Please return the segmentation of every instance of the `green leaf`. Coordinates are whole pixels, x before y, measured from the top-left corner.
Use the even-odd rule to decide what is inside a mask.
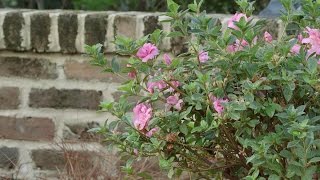
[[[190,4],[189,3],[188,8],[194,12],[197,12],[197,5],[195,4]]]
[[[112,71],[117,73],[120,72],[120,65],[116,56],[115,55],[112,59],[111,63]]]
[[[310,74],[315,74],[317,71],[318,61],[314,58],[310,58],[312,59],[309,59],[307,63],[308,71]]]
[[[234,119],[235,120],[239,120],[240,118],[240,113],[238,112],[230,112],[229,114],[230,118]]]
[[[187,124],[181,124],[179,127],[180,132],[181,132],[185,135],[189,134],[188,133],[188,129],[186,125]]]
[[[172,0],[167,0],[167,2],[168,8],[170,12],[177,13],[179,8],[179,5]]]
[[[275,107],[271,104],[269,104],[266,108],[266,110],[265,108],[266,113],[270,118],[274,116],[275,111]]]
[[[293,94],[293,90],[292,89],[289,85],[285,85],[283,89],[283,94],[287,102],[289,102],[291,99]]]
[[[174,174],[174,170],[175,169],[171,168],[168,173],[168,178],[172,179],[172,178]]]
[[[309,162],[310,163],[315,163],[320,162],[320,157],[316,157],[312,158]]]

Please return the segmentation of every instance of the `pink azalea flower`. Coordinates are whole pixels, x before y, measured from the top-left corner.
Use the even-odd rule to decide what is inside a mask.
[[[172,81],[170,83],[175,87],[177,88],[182,84],[178,81]],[[170,87],[169,90],[169,92],[173,92],[176,90],[174,88]]]
[[[320,55],[320,30],[318,29],[312,29],[308,27],[307,28],[306,32],[307,32],[309,36],[308,38],[304,38],[302,41],[303,44],[310,44],[311,46],[311,47],[308,52],[308,54],[317,53],[315,54]]]
[[[167,105],[169,108],[173,107],[178,110],[180,111],[182,107],[183,100],[179,98],[179,95],[181,94],[176,94],[173,96],[169,96],[167,99]]]
[[[301,47],[299,44],[295,44],[291,49],[290,52],[296,55],[297,54],[299,54]]]
[[[273,39],[272,35],[268,32],[266,31],[264,34],[264,40],[269,43],[271,43]]]
[[[213,103],[213,106],[215,110],[216,110],[218,114],[222,114],[225,108],[224,109],[223,103],[228,102],[228,100],[226,99],[221,98],[217,98],[213,96],[210,97],[210,98]]]
[[[134,148],[133,152],[137,157],[139,154],[139,153],[138,149]]]
[[[299,34],[297,37],[299,43],[302,43],[303,38],[302,34]]]
[[[231,52],[235,52],[240,51],[244,49],[244,47],[248,46],[249,44],[246,40],[242,40],[241,44],[240,42],[241,41],[237,39],[235,43],[227,46],[227,51],[233,53]],[[252,41],[254,41],[255,44],[256,38]]]
[[[158,48],[154,45],[150,43],[147,43],[145,44],[139,49],[137,53],[137,57],[139,57],[142,61],[143,62],[148,62],[150,60],[155,58],[159,53],[159,52]]]
[[[208,53],[208,52],[201,50],[198,55],[198,58],[201,63],[203,63],[207,62],[209,58]]]
[[[151,138],[153,134],[159,131],[159,128],[157,127],[153,128],[151,130],[146,133],[146,136],[150,138],[150,136]]]
[[[133,123],[136,129],[141,130],[143,130],[148,124],[148,123],[152,117],[152,108],[150,104],[146,103],[140,103],[135,106],[133,110],[134,115],[133,118]]]
[[[164,57],[164,60],[165,64],[170,65],[172,62],[172,60],[170,56],[166,53],[166,55],[165,53],[163,59]]]
[[[237,48],[235,44],[230,44],[232,45],[228,45],[226,50],[228,50],[226,51],[232,53],[237,51]]]
[[[147,85],[147,89],[150,93],[154,93],[154,89],[156,88],[160,90],[161,90],[167,87],[167,85],[162,79],[161,81],[153,82],[148,82]]]
[[[247,14],[240,13],[236,13],[228,22],[228,27],[232,29],[239,30],[239,29],[235,24],[235,22],[239,22],[242,17],[244,17],[247,22],[248,20],[248,19],[246,15]]]
[[[135,70],[132,71],[128,73],[128,77],[132,78],[133,80],[135,78],[137,74]]]

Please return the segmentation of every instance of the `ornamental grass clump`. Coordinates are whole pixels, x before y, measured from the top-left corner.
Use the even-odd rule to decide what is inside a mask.
[[[130,157],[124,170],[132,174],[130,164],[135,158],[157,156],[160,167],[168,172],[169,178],[178,177],[183,172],[189,172],[193,178],[264,179],[310,179],[320,173],[320,78],[319,74],[320,64],[320,1],[303,0],[301,10],[293,10],[292,0],[282,0],[285,11],[281,18],[284,28],[293,23],[298,27],[295,35],[287,35],[284,30],[277,35],[270,32],[264,32],[265,20],[252,18],[253,3],[246,0],[238,0],[237,3],[242,11],[234,15],[227,24],[227,28],[223,30],[218,20],[207,16],[205,12],[200,11],[201,2],[188,5],[188,10],[180,10],[179,5],[172,1],[168,0],[167,22],[171,23],[172,31],[169,33],[158,30],[138,40],[117,36],[114,42],[117,48],[117,53],[128,57],[127,66],[121,69],[116,57],[109,63],[101,52],[101,45],[87,46],[87,52],[92,58],[93,64],[103,67],[105,71],[121,75],[128,72],[128,81],[118,89],[124,93],[118,102],[102,102],[101,109],[111,113],[118,118],[95,130],[105,135],[106,139],[118,148],[123,156]],[[158,48],[165,37],[181,37],[186,40],[187,52],[178,55],[170,53],[165,54]],[[131,103],[126,100],[129,96],[139,97],[139,101]]]

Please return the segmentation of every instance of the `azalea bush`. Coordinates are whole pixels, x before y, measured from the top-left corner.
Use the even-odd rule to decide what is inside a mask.
[[[112,113],[118,119],[107,123],[95,131],[104,135],[109,142],[118,148],[122,156],[127,157],[128,162],[123,168],[128,174],[134,174],[130,163],[142,157],[157,157],[161,168],[167,171],[170,178],[179,177],[182,172],[189,172],[193,178],[264,179],[310,179],[320,172],[320,124],[320,78],[319,74],[320,40],[320,1],[304,0],[300,11],[292,11],[292,0],[281,0],[286,10],[281,17],[284,26],[284,30],[277,35],[262,31],[266,23],[263,19],[257,20],[252,17],[253,3],[243,0],[236,1],[242,11],[235,14],[228,22],[227,29],[223,29],[218,20],[207,16],[200,9],[202,2],[195,2],[189,5],[187,10],[181,10],[175,2],[167,0],[169,12],[165,13],[172,27],[172,32],[168,33],[158,30],[140,39],[135,40],[118,36],[115,41],[118,54],[128,57],[128,64],[121,68],[116,56],[108,62],[101,51],[102,45],[86,46],[87,52],[92,58],[92,64],[103,67],[104,71],[121,75],[128,73],[127,81],[118,89],[124,93],[117,102],[103,102],[100,110]],[[182,54],[163,53],[158,47],[165,37],[184,37],[188,51]],[[294,24],[299,27],[294,35],[286,35],[285,28],[290,24]],[[132,96],[140,99],[135,102],[127,101]]]

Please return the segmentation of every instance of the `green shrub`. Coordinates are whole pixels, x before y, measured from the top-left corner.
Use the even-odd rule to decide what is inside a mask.
[[[264,20],[253,21],[252,17],[253,5],[245,0],[236,1],[243,13],[237,13],[228,24],[228,30],[222,31],[219,22],[199,10],[202,2],[190,4],[187,11],[180,10],[179,5],[172,1],[168,0],[168,15],[174,32],[168,33],[158,30],[149,35],[137,40],[117,36],[115,43],[119,55],[128,55],[128,66],[122,69],[115,56],[110,65],[101,52],[101,44],[86,48],[88,53],[92,58],[92,64],[103,67],[105,71],[118,74],[127,72],[131,78],[118,89],[124,93],[118,102],[105,102],[101,104],[102,111],[109,111],[118,118],[95,130],[105,136],[107,140],[117,147],[123,156],[131,155],[123,170],[130,174],[134,173],[130,165],[132,161],[141,157],[157,156],[160,167],[168,171],[168,177],[177,177],[184,171],[192,173],[194,178],[263,179],[312,179],[312,176],[320,171],[320,124],[320,70],[319,66],[320,44],[320,1],[304,0],[302,11],[292,11],[292,0],[282,0],[287,12],[281,18],[285,27],[289,24],[295,23],[300,30],[290,37],[283,32],[277,39],[268,33],[263,34]],[[166,54],[161,58],[158,47],[164,37],[183,37],[187,40],[188,52],[177,56]],[[139,101],[135,103],[127,102],[129,96],[140,97]]]

